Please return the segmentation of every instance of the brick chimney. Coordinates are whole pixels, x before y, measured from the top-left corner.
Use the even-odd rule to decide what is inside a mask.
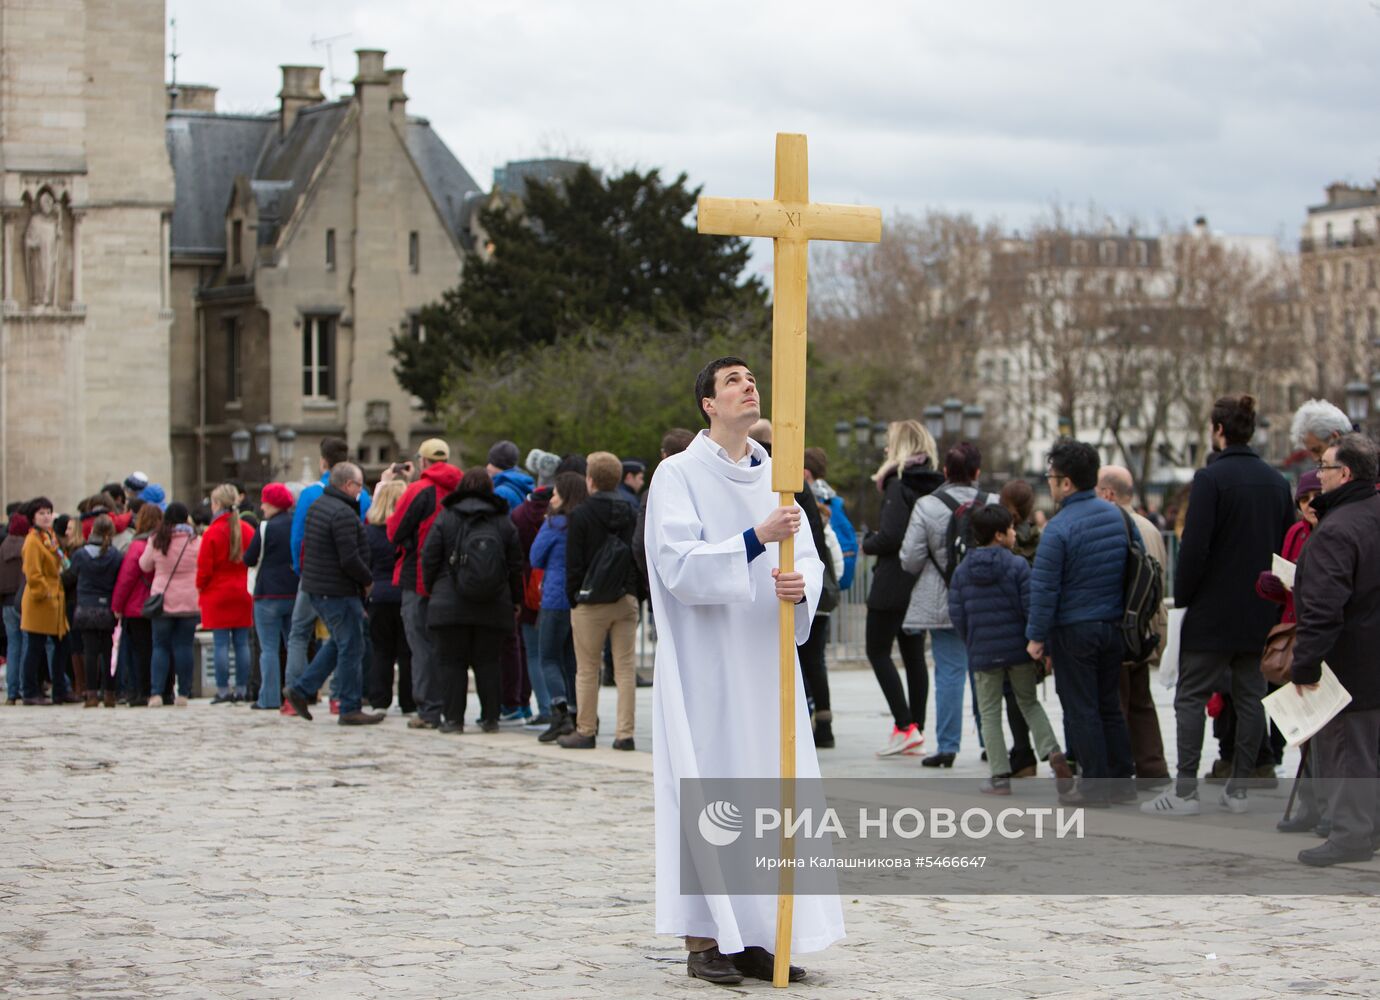
[[[320,88],[321,66],[282,65],[282,87],[279,94],[280,102],[280,136],[287,136],[299,111],[304,108],[324,101],[324,96]]]
[[[182,110],[214,113],[216,109],[216,95],[219,89],[210,85],[190,84],[171,84],[167,86],[168,110]]]
[[[408,98],[403,87],[405,69],[395,68],[386,70],[389,86],[389,110],[391,119],[399,131],[404,131],[406,126],[406,106]]]

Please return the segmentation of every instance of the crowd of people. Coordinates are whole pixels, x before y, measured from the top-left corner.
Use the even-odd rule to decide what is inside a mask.
[[[1316,685],[1324,659],[1354,698],[1347,712],[1314,739],[1304,764],[1307,778],[1376,777],[1380,689],[1365,653],[1380,636],[1380,588],[1375,561],[1361,558],[1379,517],[1375,448],[1333,404],[1312,399],[1296,413],[1292,435],[1317,461],[1293,487],[1249,447],[1257,417],[1251,396],[1224,396],[1211,412],[1212,453],[1171,522],[1181,537],[1172,581],[1160,526],[1135,507],[1136,484],[1127,468],[1103,465],[1094,446],[1064,438],[1050,450],[1045,486],[1056,513],[1037,510],[1038,489],[1021,479],[984,491],[980,448],[962,441],[943,452],[919,420],[893,422],[875,484],[882,497],[877,529],[858,535],[828,478],[825,452],[807,448],[800,508],[825,572],[823,592],[799,658],[816,747],[835,745],[825,656],[832,612],[853,583],[860,555],[872,556],[864,645],[893,722],[879,756],[915,756],[925,768],[951,768],[961,750],[967,695],[989,775],[981,791],[1001,796],[1047,761],[1062,802],[1097,807],[1140,801],[1143,811],[1168,818],[1200,813],[1200,755],[1209,716],[1223,754],[1203,778],[1222,785],[1216,804],[1243,813],[1250,787],[1277,784],[1284,740],[1265,718],[1262,646],[1284,634],[1294,671],[1278,682]],[[396,698],[411,728],[463,733],[473,673],[481,731],[521,725],[568,749],[596,746],[600,681],[618,687],[612,747],[634,749],[636,632],[650,591],[643,502],[647,465],[606,452],[561,457],[534,448],[521,468],[515,443],[495,442],[483,466],[459,469],[442,439],[425,441],[412,460],[386,468],[372,492],[342,439],[322,441],[319,483],[266,485],[256,512],[238,483],[223,483],[192,508],[137,472],[81,501],[75,514],[59,516],[45,496],[10,506],[0,558],[8,704],[185,705],[192,692],[197,628],[210,633],[217,705],[244,705],[308,721],[328,680],[330,711],[343,726],[377,724]],[[1300,859],[1318,865],[1370,854],[1380,836],[1380,803],[1373,788],[1337,800],[1305,784],[1281,831],[1313,831],[1329,839]],[[1170,774],[1149,680],[1168,633],[1165,602],[1183,610],[1174,701],[1177,768]],[[1064,718],[1057,734],[1036,694],[1051,674]],[[686,451],[696,435],[679,427],[664,435],[660,459]],[[771,424],[759,419],[749,437],[770,456]],[[934,667],[934,726],[925,737],[930,684],[926,644]],[[1292,584],[1274,575],[1275,555],[1298,565]],[[746,539],[749,561],[764,542]]]

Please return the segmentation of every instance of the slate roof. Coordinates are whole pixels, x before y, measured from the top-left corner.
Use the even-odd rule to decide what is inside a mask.
[[[259,215],[258,244],[275,242],[349,112],[349,100],[317,104],[299,111],[287,136],[279,137],[279,114],[239,115],[173,110],[166,116],[165,135],[175,177],[175,194],[171,244],[173,254],[225,254],[225,215],[236,176],[249,176]],[[406,133],[406,146],[432,196],[457,238],[467,244],[470,207],[481,190],[425,119],[410,118]]]

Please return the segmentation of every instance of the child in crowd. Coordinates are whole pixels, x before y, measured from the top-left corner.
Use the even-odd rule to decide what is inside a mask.
[[[972,514],[971,521],[974,539],[979,546],[957,568],[950,582],[949,608],[954,627],[967,648],[969,668],[973,673],[991,777],[980,789],[989,794],[1010,795],[1010,765],[1001,716],[1004,681],[1009,680],[1022,715],[1030,729],[1038,756],[1048,758],[1061,794],[1072,790],[1072,773],[1044,711],[1036,698],[1037,666],[1027,655],[1025,638],[1031,571],[1027,562],[1010,551],[1017,541],[1011,513],[1001,504],[987,504]]]

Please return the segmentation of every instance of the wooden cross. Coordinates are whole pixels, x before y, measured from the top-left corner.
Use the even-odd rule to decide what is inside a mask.
[[[782,506],[790,506],[803,487],[806,384],[809,240],[880,242],[882,214],[878,208],[809,203],[807,140],[802,134],[776,134],[775,189],[773,201],[700,197],[698,201],[698,231],[703,234],[773,238],[774,246],[772,377],[772,486]],[[779,611],[780,669],[780,736],[783,815],[793,809],[796,750],[794,606],[782,601]],[[775,961],[773,985],[787,986],[791,939],[793,874],[789,864],[780,868]],[[794,572],[794,538],[780,542],[779,566],[782,573]],[[784,860],[793,855],[793,844],[783,833],[781,853]]]

